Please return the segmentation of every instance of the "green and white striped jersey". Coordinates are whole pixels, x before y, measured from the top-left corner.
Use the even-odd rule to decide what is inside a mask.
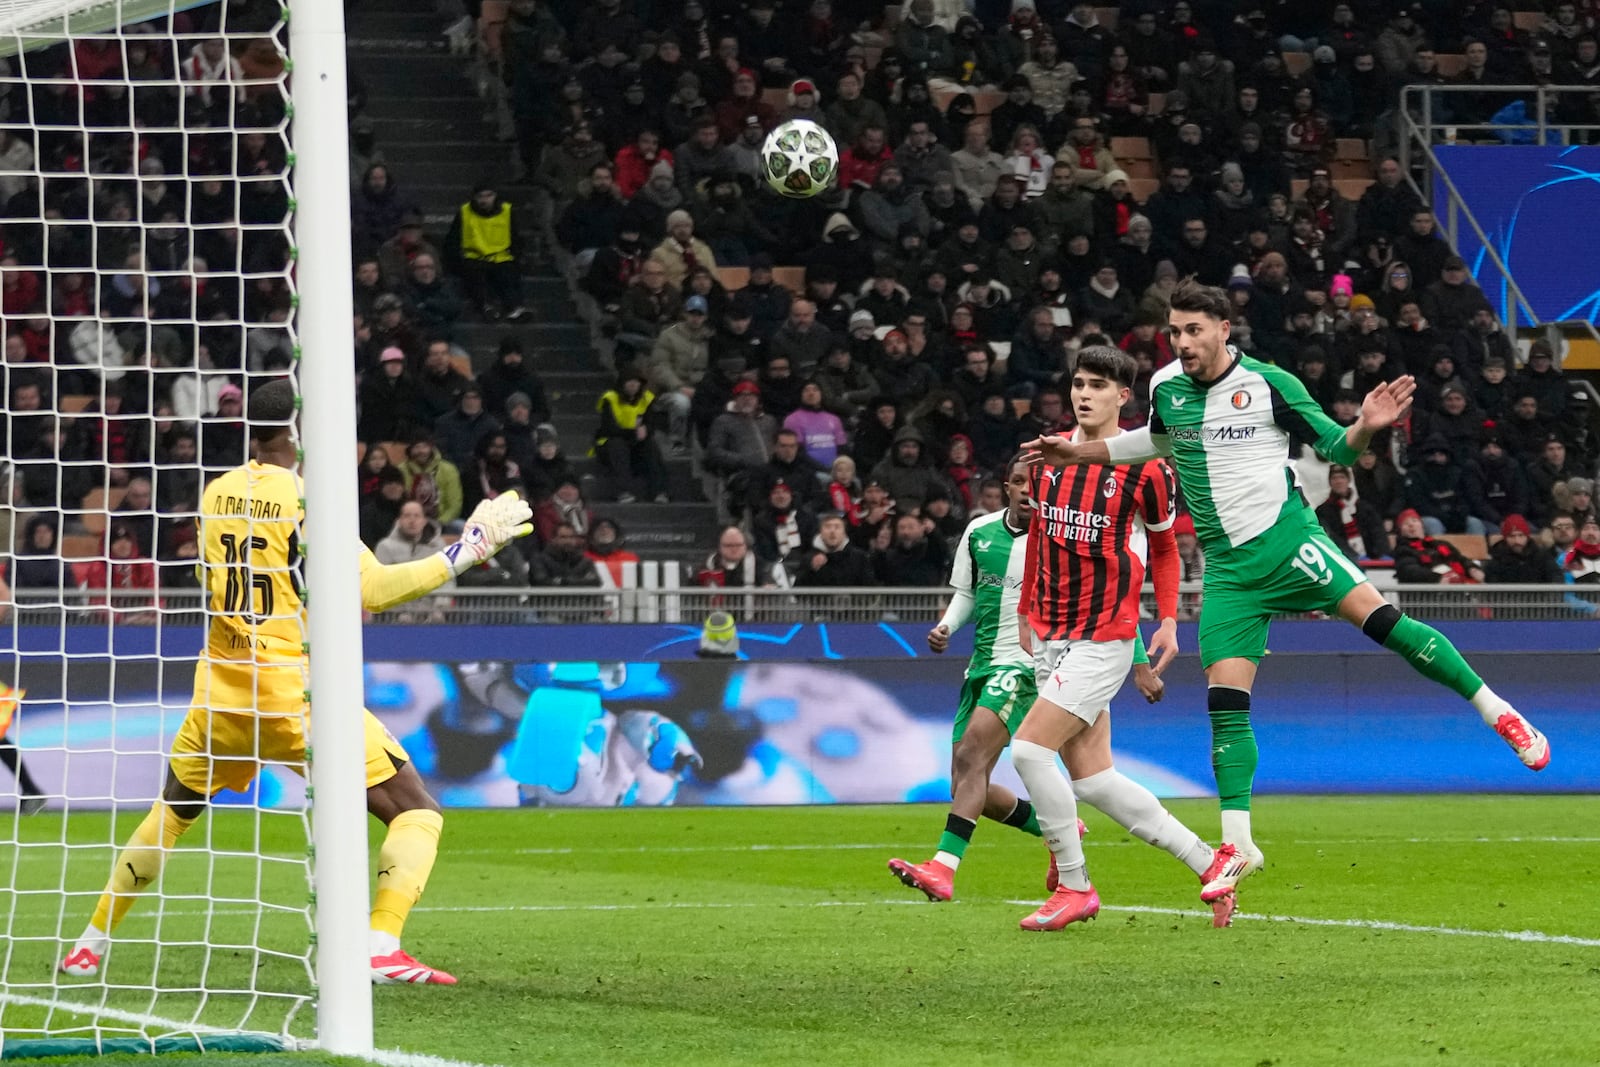
[[[966,672],[967,677],[984,677],[1000,667],[1032,667],[1032,656],[1022,652],[1019,636],[1018,606],[1026,558],[1027,533],[1014,534],[1004,521],[1006,510],[974,518],[965,528],[956,549],[950,582],[955,597],[945,619],[957,621],[952,631],[969,616],[959,606],[964,596],[970,599],[970,614],[975,626],[974,650]]]
[[[1210,551],[1236,547],[1256,538],[1284,518],[1308,509],[1287,456],[1291,434],[1311,444],[1319,455],[1335,463],[1350,464],[1360,455],[1345,442],[1346,429],[1331,420],[1292,373],[1248,356],[1229,345],[1232,362],[1219,379],[1201,383],[1183,372],[1178,360],[1164,367],[1152,378],[1149,432],[1117,435],[1107,440],[1114,464],[1160,455],[1170,457],[1201,543]]]

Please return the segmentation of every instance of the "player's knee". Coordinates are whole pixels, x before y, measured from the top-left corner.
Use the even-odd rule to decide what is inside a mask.
[[[962,781],[984,770],[984,755],[979,750],[979,746],[973,743],[969,737],[965,737],[955,748],[952,754],[952,776],[957,781]]]
[[[1401,619],[1403,614],[1392,604],[1385,603],[1370,614],[1362,624],[1362,632],[1376,643],[1382,646]]]

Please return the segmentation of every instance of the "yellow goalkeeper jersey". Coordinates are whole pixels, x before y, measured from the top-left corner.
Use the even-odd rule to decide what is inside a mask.
[[[293,470],[253,461],[219,476],[204,491],[199,520],[200,568],[209,622],[207,643],[196,672],[194,705],[216,711],[298,715],[304,703],[307,662],[300,532],[304,524],[303,482]],[[365,545],[358,545],[363,606],[376,613],[439,587],[452,572],[439,556],[388,566],[381,565]]]

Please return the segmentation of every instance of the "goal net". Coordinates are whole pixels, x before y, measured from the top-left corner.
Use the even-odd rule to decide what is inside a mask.
[[[0,756],[0,1058],[13,1059],[71,1050],[290,1047],[313,1034],[313,892],[307,788],[291,767],[268,763],[246,791],[227,790],[174,846],[160,848],[165,869],[140,890],[94,976],[70,976],[58,968],[90,921],[127,843],[162,793],[167,754],[191,704],[195,665],[210,610],[268,613],[298,620],[300,605],[264,604],[244,545],[221,602],[204,598],[196,571],[198,500],[207,481],[248,459],[243,407],[255,386],[298,373],[286,9],[278,1],[0,0],[0,312],[3,316],[5,461],[0,473],[7,600],[0,682],[21,692]]]

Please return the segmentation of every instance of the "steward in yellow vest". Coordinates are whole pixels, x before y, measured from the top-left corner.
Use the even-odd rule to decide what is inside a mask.
[[[509,202],[503,200],[490,182],[479,182],[475,188],[471,199],[459,206],[446,242],[446,255],[450,258],[452,270],[463,279],[469,295],[489,320],[497,320],[503,315],[515,322],[532,317],[523,304],[520,259],[523,251],[520,218]]]

